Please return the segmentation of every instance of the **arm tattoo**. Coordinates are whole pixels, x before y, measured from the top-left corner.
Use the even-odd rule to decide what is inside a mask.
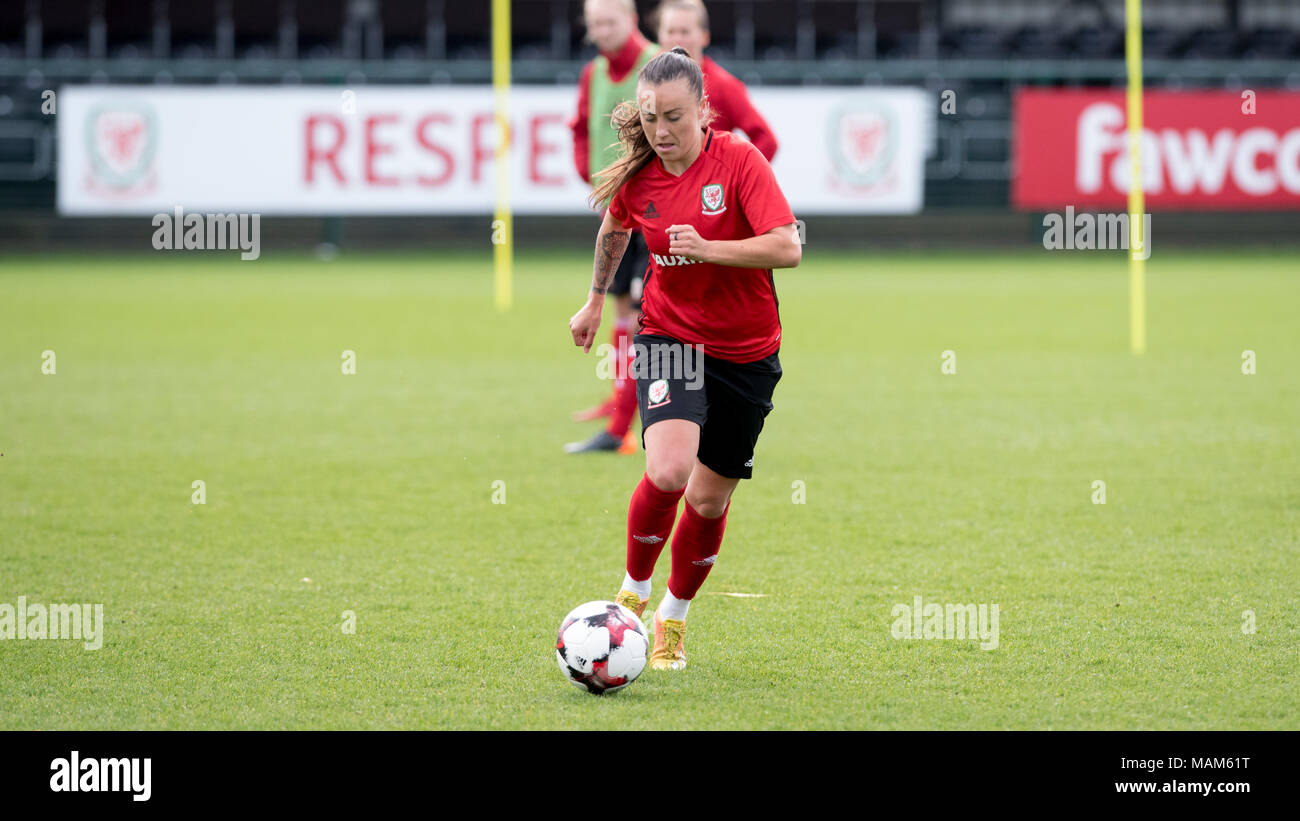
[[[592,293],[605,294],[621,261],[630,239],[630,231],[610,231],[600,235],[595,254]]]

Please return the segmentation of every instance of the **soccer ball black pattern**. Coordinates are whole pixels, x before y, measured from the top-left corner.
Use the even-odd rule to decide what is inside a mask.
[[[593,694],[612,692],[627,686],[640,675],[646,666],[648,645],[643,625],[634,613],[625,607],[609,601],[592,601],[575,608],[561,623],[557,638],[556,655],[560,669],[571,683]]]

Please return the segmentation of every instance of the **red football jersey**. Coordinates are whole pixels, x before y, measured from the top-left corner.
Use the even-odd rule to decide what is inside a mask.
[[[612,199],[608,211],[625,228],[640,227],[650,251],[650,270],[642,295],[642,333],[666,335],[687,344],[702,344],[707,355],[742,363],[761,359],[779,350],[781,330],[772,269],[739,268],[694,261],[669,254],[668,226],[690,224],[705,240],[741,240],[761,235],[774,228],[796,221],[767,161],[755,146],[728,133],[705,128],[701,153],[681,177],[668,174],[657,155],[621,188]]]

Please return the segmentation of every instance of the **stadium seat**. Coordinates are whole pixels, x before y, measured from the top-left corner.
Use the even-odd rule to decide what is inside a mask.
[[[1144,28],[1142,35],[1142,50],[1144,59],[1173,59],[1181,55],[1188,35],[1182,31],[1165,28]]]
[[[1297,56],[1300,46],[1300,40],[1296,32],[1280,29],[1257,29],[1246,34],[1241,43],[1240,56],[1249,59],[1284,59]]]
[[[1222,29],[1203,29],[1195,32],[1189,37],[1183,50],[1182,56],[1187,59],[1225,59],[1233,57],[1237,53],[1240,40],[1239,36],[1236,32]]]
[[[708,55],[715,61],[724,64],[732,60],[734,56],[734,51],[729,45],[723,44],[717,45],[710,45],[707,51]]]
[[[1113,59],[1122,57],[1124,53],[1124,35],[1122,30],[1111,28],[1081,28],[1068,40],[1072,45],[1072,56],[1088,59]]]
[[[297,5],[298,47],[299,54],[313,60],[336,59],[342,57],[342,34],[345,17],[345,9],[343,0],[316,0],[309,4],[301,3]]]
[[[427,29],[428,22],[427,14],[429,10],[426,3],[389,3],[379,3],[378,10],[382,33],[382,49],[384,59],[399,60],[423,59],[428,46]]]
[[[1006,57],[1009,35],[1007,31],[983,26],[972,26],[947,31],[940,38],[940,56],[961,59],[999,59]]]
[[[490,44],[478,42],[470,42],[453,45],[449,45],[449,50],[453,58],[457,60],[490,60],[491,56]]]
[[[1050,29],[1036,26],[1024,27],[1014,34],[1009,43],[1010,52],[1016,56],[1029,59],[1059,59],[1067,56],[1069,45],[1061,34]]]
[[[840,61],[855,58],[857,50],[857,36],[856,31],[851,31],[818,38],[819,44],[818,55],[819,59],[831,61]]]
[[[48,44],[44,50],[47,57],[56,61],[68,61],[87,58],[89,49],[84,41],[77,42],[61,42]]]
[[[127,4],[107,10],[105,17],[106,41],[107,56],[113,59],[130,60],[143,59],[152,56],[152,37],[153,19],[151,6],[143,3]]]
[[[551,54],[550,42],[529,42],[515,43],[513,47],[513,58],[519,61],[528,62],[548,59]]]
[[[16,59],[22,57],[24,53],[25,15],[25,8],[17,2],[0,3],[0,59]]]
[[[278,4],[259,0],[235,0],[231,6],[234,26],[234,50],[237,57],[248,60],[263,60],[276,57],[278,52],[278,39],[280,16]]]
[[[168,20],[170,35],[170,55],[185,60],[199,60],[215,57],[215,47],[214,24],[216,13],[212,0],[195,0],[195,2],[181,2],[173,0],[169,5]]]
[[[39,6],[41,26],[42,53],[47,59],[64,60],[80,59],[89,56],[89,43],[88,39],[90,20],[89,4],[67,0],[46,0]],[[11,5],[21,5],[15,0],[8,0]]]
[[[899,31],[885,32],[878,33],[878,56],[883,59],[912,59],[918,57],[920,52],[920,37],[918,33],[909,31]]]

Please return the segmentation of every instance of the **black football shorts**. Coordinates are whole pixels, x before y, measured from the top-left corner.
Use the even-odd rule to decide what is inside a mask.
[[[766,417],[773,408],[772,397],[782,373],[778,352],[750,363],[736,363],[711,356],[694,347],[665,336],[637,333],[633,338],[635,358],[632,365],[642,423],[642,446],[646,428],[663,419],[683,419],[696,422],[701,429],[697,459],[724,478],[752,479],[754,449]]]

